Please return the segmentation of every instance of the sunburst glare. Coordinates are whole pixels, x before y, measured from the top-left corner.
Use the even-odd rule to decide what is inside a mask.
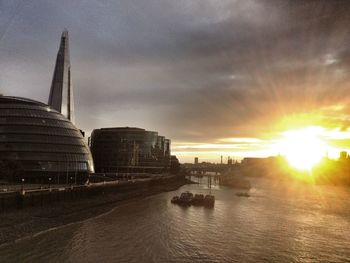
[[[278,148],[281,154],[286,157],[290,165],[298,169],[303,170],[309,170],[317,164],[327,152],[327,145],[325,141],[319,136],[320,128],[316,127],[308,127],[296,130],[292,130],[283,132],[283,138],[278,141]]]

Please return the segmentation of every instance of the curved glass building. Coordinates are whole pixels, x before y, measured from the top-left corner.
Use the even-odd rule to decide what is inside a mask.
[[[12,175],[14,180],[20,180],[23,178],[27,182],[48,182],[49,180],[54,183],[74,183],[83,182],[87,180],[89,173],[94,171],[92,156],[89,149],[80,131],[62,114],[43,103],[23,98],[0,96],[0,159],[4,170],[8,165],[15,169],[16,173]]]

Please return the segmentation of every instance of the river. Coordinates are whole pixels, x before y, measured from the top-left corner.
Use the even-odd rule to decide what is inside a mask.
[[[177,191],[159,194],[144,199],[127,201],[106,214],[78,223],[73,224],[0,248],[0,262],[7,262],[350,262],[350,192],[348,188],[329,186],[312,186],[289,182],[281,182],[265,179],[252,179],[251,197],[238,197],[235,190],[214,185],[211,191],[216,197],[215,207],[211,209],[200,207],[181,207],[170,203],[171,197],[184,191],[188,190],[194,193],[209,193],[205,177],[202,184],[185,185]]]

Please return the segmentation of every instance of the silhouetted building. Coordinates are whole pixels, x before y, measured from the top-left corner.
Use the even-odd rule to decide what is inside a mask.
[[[7,174],[3,179],[11,181],[20,181],[23,177],[26,182],[48,182],[49,178],[55,183],[69,183],[86,181],[89,173],[93,171],[93,161],[89,149],[84,140],[80,131],[64,116],[43,103],[23,98],[0,96],[0,160],[2,167],[7,166],[12,167],[13,173]]]
[[[180,170],[180,163],[178,159],[175,155],[171,155],[170,158],[170,171],[173,173],[178,173]]]
[[[63,114],[66,117],[72,122],[75,123],[74,110],[73,89],[72,85],[71,74],[71,69],[69,53],[69,42],[68,31],[65,30],[62,34],[61,39],[59,50],[57,55],[55,67],[51,86],[49,99],[48,104],[52,108]]]
[[[339,155],[339,160],[346,160],[348,157],[348,155],[346,151],[341,151]]]
[[[4,179],[17,181],[23,179],[27,182],[44,182],[63,183],[85,182],[88,178],[89,174],[94,171],[92,156],[89,148],[85,142],[81,131],[73,125],[74,117],[74,108],[69,55],[68,32],[63,31],[53,76],[48,105],[30,99],[0,96],[0,176]]]
[[[265,165],[266,161],[267,163],[268,158],[252,157],[246,157],[241,161],[242,165],[255,165],[259,166],[261,165]]]
[[[194,160],[194,164],[198,164],[199,162],[199,161],[198,157],[195,157]]]
[[[90,145],[95,165],[96,172],[141,172],[158,173],[169,170],[170,166],[170,140],[165,138],[164,136],[158,136],[158,132],[148,131],[138,128],[120,127],[118,128],[108,128],[96,129],[92,132],[90,140]]]

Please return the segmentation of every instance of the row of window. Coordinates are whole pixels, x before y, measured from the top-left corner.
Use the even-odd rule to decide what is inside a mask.
[[[55,119],[66,120],[66,118],[62,115],[60,113],[48,111],[38,110],[32,110],[12,109],[0,109],[0,117],[13,116],[25,117],[42,118]]]
[[[0,126],[0,135],[3,134],[15,133],[16,134],[37,134],[50,135],[63,136],[78,137],[82,137],[82,136],[79,130],[73,129],[46,127],[42,127],[36,126],[38,127],[32,126],[8,126],[2,125],[4,126]]]
[[[6,117],[0,117],[0,125],[28,125],[33,126],[52,127],[56,127],[70,129],[75,129],[71,122],[67,121],[63,121],[54,119],[32,118],[10,117],[12,118]]]
[[[109,139],[120,138],[139,139],[144,140],[156,141],[158,138],[159,137],[157,132],[149,132],[145,131],[141,132],[132,132],[128,131],[122,132],[102,132],[98,130],[94,130],[93,134],[92,132],[92,137],[95,139],[105,138]]]
[[[88,163],[86,162],[53,162],[33,161],[27,162],[29,161],[25,162],[18,162],[19,166],[23,169],[26,170],[48,172],[60,172],[62,173],[74,171],[87,171],[88,169]]]
[[[134,160],[131,160],[119,159],[121,160],[99,162],[95,160],[95,166],[98,167],[120,166],[131,164]],[[170,163],[170,158],[169,160],[159,161],[135,161],[135,164],[141,166],[161,166],[167,163]]]
[[[3,143],[1,144],[0,145],[0,152],[8,152],[12,151],[23,152],[21,151],[29,152],[33,152],[33,154],[36,152],[55,152],[74,153],[84,153],[88,154],[89,150],[85,146],[67,145],[59,145],[59,144],[52,146],[53,145],[34,143],[36,144],[30,143]]]
[[[108,157],[110,158],[94,158],[95,165],[98,166],[103,166],[107,165],[108,166],[112,164],[119,165],[122,163],[129,163],[133,161],[135,161],[140,164],[157,164],[165,162],[165,163],[170,161],[170,156],[165,157],[163,158],[159,158],[144,156],[136,156],[138,157],[134,158],[131,156],[115,156],[114,158]]]
[[[106,171],[113,172],[117,172],[125,168],[141,168],[139,169],[155,168],[162,169],[170,166],[170,162],[166,164],[165,163],[163,164],[145,165],[141,164],[135,165],[125,163],[116,165],[117,164],[101,166],[96,166],[96,172],[103,172],[101,171],[108,172]]]
[[[86,146],[85,142],[84,142],[83,138],[70,137],[62,136],[40,135],[34,134],[0,134],[0,143],[23,143],[27,142],[32,143],[40,143],[55,144],[51,146],[52,148],[56,144],[62,144],[75,145]]]
[[[29,152],[0,152],[0,160],[18,160],[39,161],[50,161],[63,162],[90,161],[92,165],[92,162],[91,155],[87,154],[71,153],[47,153],[35,152],[37,153]]]
[[[162,147],[170,147],[170,140],[169,140],[166,142],[157,142],[157,140],[151,140],[144,138],[124,137],[111,137],[107,136],[109,137],[92,137],[92,144],[95,145],[115,143],[133,143],[133,142],[144,145],[144,144],[152,146],[154,146],[158,145]]]
[[[5,104],[0,104],[0,109],[23,109],[34,110],[51,111],[51,109],[47,106],[36,105],[24,104],[15,104],[7,103]]]
[[[155,146],[151,145],[135,143],[129,142],[131,143],[120,143],[98,144],[94,144],[93,143],[92,148],[96,150],[101,150],[103,151],[107,149],[131,149],[136,148],[141,149],[144,151],[158,150],[165,151],[168,149],[166,148],[162,148],[156,145]]]
[[[103,154],[110,155],[122,155],[129,152],[131,153],[133,152],[137,152],[144,155],[161,155],[170,154],[170,151],[165,149],[154,148],[144,147],[128,147],[124,145],[117,145],[119,146],[111,145],[113,146],[109,146],[101,147],[103,146],[97,147],[95,146],[91,148],[91,152],[92,151],[94,155],[99,155]]]

